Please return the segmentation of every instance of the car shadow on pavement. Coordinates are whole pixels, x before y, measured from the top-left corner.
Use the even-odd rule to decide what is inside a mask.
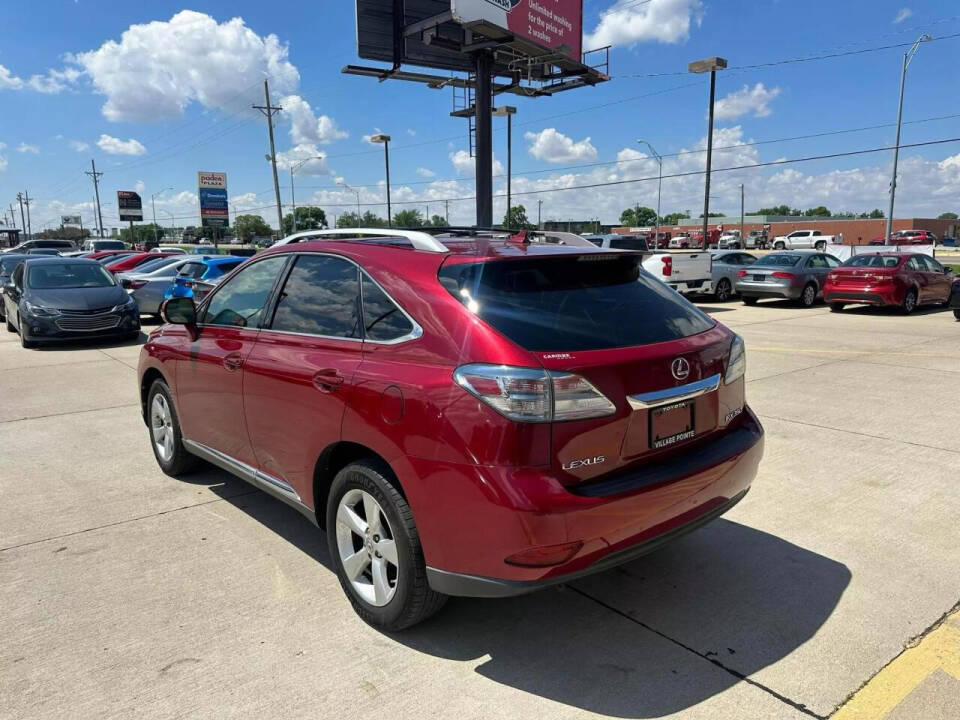
[[[66,352],[95,349],[111,349],[143,345],[148,337],[142,331],[136,338],[124,339],[111,339],[97,338],[70,340],[62,342],[38,344],[34,349],[39,351],[54,352],[59,351]]]
[[[657,552],[626,565],[573,583],[520,597],[495,600],[452,598],[435,618],[390,637],[409,648],[439,658],[478,664],[475,672],[500,684],[587,711],[626,718],[653,718],[680,712],[724,691],[788,655],[811,639],[832,613],[852,578],[847,566],[770,534],[721,518]],[[290,508],[260,492],[225,498],[333,572],[323,533]]]

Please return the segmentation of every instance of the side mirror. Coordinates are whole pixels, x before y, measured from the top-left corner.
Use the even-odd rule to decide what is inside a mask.
[[[164,322],[171,324],[184,325],[194,341],[198,336],[196,307],[192,298],[176,297],[165,300],[160,306],[160,315]]]

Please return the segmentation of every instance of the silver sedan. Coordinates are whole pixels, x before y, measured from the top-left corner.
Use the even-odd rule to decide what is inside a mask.
[[[741,250],[722,250],[720,251],[711,251],[712,261],[712,285],[714,297],[721,302],[729,300],[734,293],[735,282],[738,271],[757,262],[757,256]]]
[[[118,274],[121,284],[134,299],[139,307],[141,314],[158,314],[160,305],[164,298],[164,293],[170,286],[182,266],[187,263],[202,258],[195,255],[187,255],[160,258],[145,265],[146,271],[125,273]]]
[[[808,250],[775,252],[760,259],[749,267],[737,271],[734,289],[747,305],[752,305],[762,298],[781,298],[799,300],[804,307],[811,307],[821,295],[828,272],[841,264],[837,258],[821,252]]]

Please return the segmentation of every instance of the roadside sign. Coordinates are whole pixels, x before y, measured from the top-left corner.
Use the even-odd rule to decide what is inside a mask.
[[[227,183],[226,173],[200,171],[198,175],[198,193],[200,208],[201,226],[206,227],[227,227],[229,223],[229,213]]]
[[[117,204],[119,211],[119,217],[121,221],[143,221],[142,200],[138,193],[131,191],[125,191],[121,190],[117,192]]]
[[[477,23],[488,23],[541,46],[564,54],[578,61],[581,59],[582,27],[582,10],[583,0],[451,0],[451,8],[454,19],[465,25]]]
[[[78,215],[61,215],[61,224],[65,226],[68,225],[72,225],[77,226],[81,224],[81,217]]]

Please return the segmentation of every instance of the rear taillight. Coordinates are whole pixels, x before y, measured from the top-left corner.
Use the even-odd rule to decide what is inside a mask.
[[[795,277],[792,273],[781,271],[776,271],[772,273],[772,277],[782,279],[792,279]]]
[[[731,347],[723,383],[728,384],[733,382],[744,376],[746,367],[745,346],[741,336],[734,336]]]
[[[872,275],[867,278],[874,284],[882,284],[886,283],[893,282],[893,277],[888,275]]]
[[[746,270],[742,269],[737,272],[737,277],[746,277],[748,273],[747,272]]]
[[[123,287],[127,288],[125,289],[137,290],[143,287],[147,284],[147,281],[141,280],[133,280],[129,281],[125,281]]]
[[[601,417],[616,412],[616,406],[583,377],[570,373],[499,365],[471,364],[455,369],[453,377],[459,385],[508,419],[520,422],[550,422]]]
[[[663,276],[672,276],[672,256],[666,256],[661,258],[663,265]]]

